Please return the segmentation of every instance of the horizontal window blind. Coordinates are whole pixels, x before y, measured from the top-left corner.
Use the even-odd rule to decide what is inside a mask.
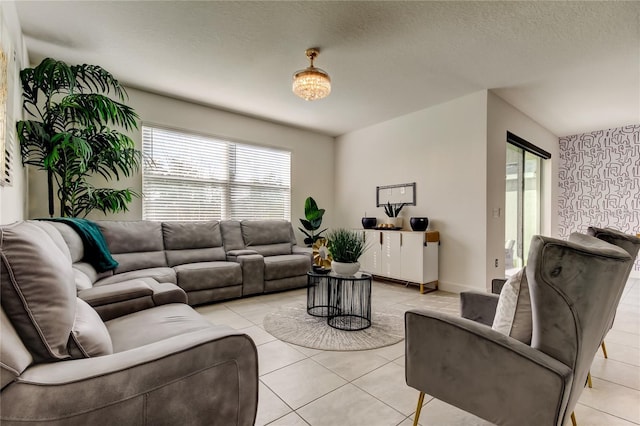
[[[193,221],[217,219],[281,219],[290,220],[290,170],[291,154],[287,151],[236,143],[209,137],[143,125],[143,152],[146,159],[143,168],[143,218],[149,220],[172,221]]]

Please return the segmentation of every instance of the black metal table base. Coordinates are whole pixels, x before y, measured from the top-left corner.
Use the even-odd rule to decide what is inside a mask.
[[[318,317],[327,317],[331,314],[337,313],[337,309],[329,305],[328,280],[328,275],[322,274],[308,273],[307,296],[307,314]]]
[[[357,331],[366,329],[371,326],[371,319],[362,316],[354,315],[346,315],[338,314],[329,316],[327,323],[333,328],[346,331]]]
[[[328,275],[316,274],[312,272],[308,274],[307,299],[307,311],[311,316],[327,317],[327,324],[334,328],[347,331],[362,330],[371,327],[371,275],[363,273],[358,273],[353,276],[343,276],[332,273]]]

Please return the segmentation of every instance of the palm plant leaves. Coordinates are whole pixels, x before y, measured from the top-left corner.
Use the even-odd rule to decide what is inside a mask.
[[[53,216],[53,182],[57,183],[61,214],[74,216],[85,215],[93,209],[115,212],[125,210],[128,202],[141,195],[130,189],[121,190],[95,188],[86,181],[91,175],[97,174],[108,180],[119,179],[121,175],[128,176],[139,169],[141,154],[130,137],[109,126],[129,131],[137,128],[138,116],[133,109],[122,103],[126,98],[126,91],[111,74],[99,66],[86,64],[70,66],[63,62],[46,57],[37,67],[22,70],[20,74],[24,96],[23,109],[34,118],[17,122],[17,129],[23,163],[37,167],[48,172],[49,212]]]

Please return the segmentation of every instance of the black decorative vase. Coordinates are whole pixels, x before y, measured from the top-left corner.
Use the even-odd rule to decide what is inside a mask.
[[[427,217],[411,217],[410,220],[410,225],[412,230],[415,231],[424,231],[428,228],[429,220]]]
[[[377,218],[373,217],[363,217],[362,220],[362,225],[364,229],[372,229],[376,227],[377,223]]]

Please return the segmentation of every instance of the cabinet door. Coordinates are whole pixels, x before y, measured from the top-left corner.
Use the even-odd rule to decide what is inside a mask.
[[[401,241],[400,260],[401,279],[404,280],[416,283],[423,283],[423,263],[424,257],[423,253],[424,249],[424,244],[425,234],[421,232],[412,233],[414,232],[403,232]]]
[[[364,231],[365,241],[367,248],[360,261],[362,270],[371,274],[380,275],[381,273],[381,231],[368,230]]]
[[[401,266],[400,262],[401,236],[401,232],[385,231],[382,237],[382,262],[381,269],[382,267],[381,275],[392,278],[401,279]]]

